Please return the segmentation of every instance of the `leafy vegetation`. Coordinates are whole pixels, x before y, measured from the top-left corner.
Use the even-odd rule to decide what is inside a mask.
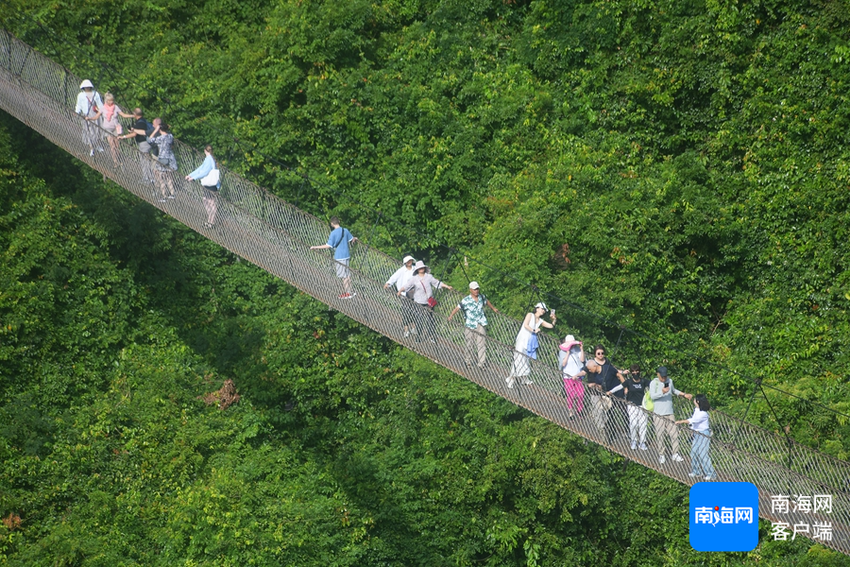
[[[504,310],[522,313],[529,295],[501,274],[512,274],[585,307],[585,312],[564,306],[562,320],[587,340],[616,341],[620,323],[659,340],[648,344],[635,334],[620,345],[622,360],[673,360],[687,385],[696,384],[731,409],[746,404],[753,385],[731,372],[712,374],[678,356],[683,350],[847,413],[847,250],[848,13],[843,2],[565,1],[230,1],[65,2],[10,0],[0,12],[6,26],[44,52],[118,95],[120,103],[166,116],[178,137],[199,145],[212,142],[229,165],[317,213],[342,212],[358,227],[375,221],[355,200],[432,235],[427,239],[386,221],[375,235],[393,249],[438,255],[437,243],[466,250],[483,263],[450,274],[449,279],[478,278]],[[4,116],[0,124],[0,472],[0,556],[11,565],[281,564],[286,565],[751,565],[844,565],[845,558],[805,542],[767,542],[750,554],[695,554],[687,544],[686,489],[581,441],[393,346],[159,215]],[[760,402],[749,416],[841,458],[848,456],[848,425],[805,404],[773,398],[779,421]],[[224,412],[201,400],[227,379],[233,379],[243,399]],[[269,155],[309,173],[316,183],[295,186]]]

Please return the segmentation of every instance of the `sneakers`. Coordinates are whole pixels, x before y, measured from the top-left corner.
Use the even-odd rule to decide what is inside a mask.
[[[94,155],[94,149],[91,149],[90,152],[90,157],[93,157]]]
[[[515,378],[510,376],[506,378],[506,382],[509,389],[511,389],[513,388],[515,384]]]
[[[715,480],[716,479],[716,475],[708,475],[704,477],[704,480],[709,481]]]
[[[403,337],[408,338],[410,334],[410,331],[405,329]]]
[[[663,465],[666,461],[665,455],[660,455],[659,458],[659,463]]]
[[[642,443],[639,445],[639,449],[643,451],[647,451],[648,449],[646,443]]]
[[[675,453],[672,456],[672,460],[676,462],[681,462],[685,460],[679,455],[680,454]]]
[[[534,382],[528,379],[524,379],[523,382],[524,385],[532,385],[533,383]]]
[[[692,473],[688,473],[688,476],[692,478],[699,476],[699,474],[698,473],[690,472]]]
[[[632,441],[631,444],[631,450],[636,450],[637,446],[637,443],[634,441]]]
[[[337,296],[341,299],[349,299],[353,296],[349,293],[344,293]]]

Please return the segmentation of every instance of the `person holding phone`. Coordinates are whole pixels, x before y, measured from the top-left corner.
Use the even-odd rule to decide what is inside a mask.
[[[535,305],[533,312],[526,315],[516,339],[512,367],[509,375],[506,379],[508,388],[513,388],[517,378],[521,378],[524,385],[531,385],[532,381],[528,377],[531,371],[530,364],[530,357],[528,353],[528,346],[533,336],[538,334],[540,327],[553,328],[557,320],[555,316],[551,317],[551,323],[541,319],[549,311],[544,302],[540,302]]]
[[[672,461],[679,462],[685,460],[678,454],[678,431],[674,420],[673,395],[692,399],[693,395],[677,390],[668,375],[668,369],[664,366],[659,366],[656,372],[656,377],[650,384],[650,396],[654,403],[653,417],[656,439],[656,445],[659,456],[659,464],[665,464],[666,460],[665,453],[666,447],[665,438],[669,440]]]

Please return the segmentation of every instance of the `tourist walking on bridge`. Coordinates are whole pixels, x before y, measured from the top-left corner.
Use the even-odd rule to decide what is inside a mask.
[[[647,424],[648,418],[647,413],[642,406],[645,395],[648,391],[650,382],[641,376],[640,365],[632,364],[629,370],[629,378],[623,384],[626,394],[626,399],[629,404],[627,408],[629,421],[629,432],[632,450],[648,450],[646,444]]]
[[[711,432],[709,421],[710,404],[705,394],[698,394],[694,399],[695,408],[692,417],[688,419],[676,421],[675,424],[689,424],[693,432],[692,448],[690,453],[691,465],[691,471],[688,476],[692,478],[704,475],[704,480],[708,481],[716,479],[716,474],[709,455]]]
[[[173,177],[173,172],[177,170],[177,163],[172,148],[174,139],[167,124],[164,123],[158,118],[154,120],[155,129],[148,138],[148,144],[156,145],[159,149],[156,163],[154,163],[154,171],[161,194],[160,202],[175,198],[175,191]]]
[[[138,146],[140,167],[141,167],[143,179],[145,183],[154,183],[151,160],[150,158],[151,146],[148,140],[148,123],[144,118],[142,109],[138,107],[133,110],[132,117],[134,121],[128,134],[121,136],[121,139],[134,138]],[[121,116],[125,116],[122,112]]]
[[[537,337],[540,327],[553,328],[557,319],[553,313],[550,323],[542,319],[548,311],[547,306],[541,302],[535,305],[533,312],[526,315],[516,339],[512,366],[509,376],[505,379],[509,388],[513,388],[517,378],[522,379],[524,385],[529,385],[533,383],[529,378],[531,371],[530,362],[531,358],[536,358]]]
[[[653,414],[653,423],[655,431],[657,449],[659,456],[659,463],[663,465],[666,461],[665,453],[666,449],[665,438],[669,440],[672,460],[680,463],[683,459],[678,452],[678,432],[674,418],[673,395],[691,399],[693,395],[677,390],[668,375],[667,367],[662,366],[657,368],[656,377],[650,384],[650,397],[654,402]]]
[[[207,220],[204,224],[204,228],[212,228],[215,224],[217,216],[217,208],[218,192],[221,186],[220,175],[220,171],[211,146],[207,145],[204,150],[205,152],[205,158],[201,166],[186,176],[186,180],[191,181],[195,179],[199,179],[203,189],[203,203],[207,216]]]
[[[624,379],[622,371],[616,368],[606,357],[606,351],[604,346],[600,344],[594,348],[594,358],[587,362],[588,380],[588,385],[591,389],[591,411],[594,422],[599,430],[604,430],[608,423],[608,411],[613,407],[613,403],[609,396],[621,392]]]
[[[109,134],[108,141],[115,169],[119,168],[119,155],[118,138],[123,132],[119,117],[123,115],[121,108],[115,103],[113,94],[107,92],[104,96],[104,105],[101,112],[102,121],[100,126]]]
[[[384,286],[384,290],[395,284],[397,292],[402,291],[409,280],[414,274],[413,267],[415,260],[413,257],[408,255],[403,258],[403,264],[389,279]],[[411,330],[415,328],[415,323],[409,302],[401,297],[400,302],[402,317],[404,328],[404,337],[408,337]]]
[[[82,135],[82,141],[90,147],[90,156],[93,156],[95,149],[102,151],[101,142],[101,135],[99,130],[98,123],[103,105],[103,102],[99,93],[95,91],[92,82],[87,79],[81,82],[80,88],[81,92],[77,96],[75,112],[83,117],[84,121]]]
[[[457,312],[462,309],[465,316],[465,323],[464,334],[466,346],[464,356],[466,365],[471,366],[473,360],[477,355],[477,364],[479,368],[484,368],[486,364],[486,332],[487,320],[483,308],[488,305],[495,313],[499,312],[486,297],[480,293],[480,286],[475,280],[469,283],[470,294],[462,299],[448,317],[449,322]]]
[[[583,411],[584,394],[583,378],[587,375],[585,364],[585,354],[583,350],[582,342],[576,340],[573,335],[567,335],[559,348],[559,367],[563,374],[564,387],[567,400],[567,404],[570,420]]]
[[[342,279],[343,287],[343,293],[338,297],[342,299],[352,299],[357,293],[351,288],[351,280],[349,264],[351,255],[349,245],[357,240],[348,229],[341,227],[341,223],[339,218],[335,216],[330,219],[330,223],[332,230],[329,236],[327,243],[323,245],[311,246],[310,250],[330,249],[334,249],[334,258],[336,274],[338,278]]]
[[[421,341],[422,334],[426,335],[432,343],[436,343],[437,335],[433,310],[437,303],[433,294],[435,290],[444,287],[451,290],[452,287],[433,277],[430,273],[430,268],[420,260],[413,267],[415,275],[409,279],[403,289],[399,290],[398,297],[411,290],[413,294],[413,301],[416,305],[417,328],[419,332],[417,336],[417,342]]]

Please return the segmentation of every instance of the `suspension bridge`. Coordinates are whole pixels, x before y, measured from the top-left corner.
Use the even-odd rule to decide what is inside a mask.
[[[121,143],[113,154],[104,133],[99,133],[105,151],[92,152],[84,139],[84,120],[74,112],[72,101],[78,91],[81,79],[5,31],[0,32],[0,108],[83,162],[159,210],[316,299],[487,390],[550,421],[571,432],[688,486],[694,484],[688,461],[659,463],[657,452],[631,449],[625,408],[617,398],[607,413],[608,427],[600,429],[593,418],[570,419],[563,392],[562,376],[554,360],[559,341],[547,335],[540,335],[540,359],[531,366],[531,383],[508,388],[505,380],[515,357],[513,342],[521,323],[501,314],[489,313],[486,341],[487,366],[466,365],[464,326],[457,320],[448,323],[446,318],[463,294],[448,294],[434,311],[439,335],[435,342],[404,334],[404,302],[382,286],[401,261],[363,243],[352,261],[351,281],[357,295],[352,299],[340,297],[342,289],[329,256],[308,248],[327,241],[328,223],[289,204],[233,172],[222,167],[216,224],[208,228],[201,185],[175,174],[176,198],[162,200],[156,185],[145,179],[149,156],[140,154],[134,144]],[[794,525],[822,526],[799,534],[850,556],[850,464],[723,412],[711,411],[712,429],[711,454],[718,481],[753,483],[759,489],[759,515],[764,519],[789,526],[789,537]],[[184,171],[203,160],[203,153],[175,139],[174,152]],[[829,497],[831,508],[781,504],[802,497]],[[675,400],[677,418],[689,417],[694,406]],[[598,395],[586,387],[586,400]],[[685,429],[679,432],[684,447]]]

